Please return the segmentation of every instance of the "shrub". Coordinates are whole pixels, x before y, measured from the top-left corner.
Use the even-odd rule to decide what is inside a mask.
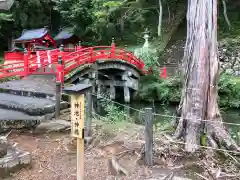
[[[151,75],[147,75],[149,76],[144,76],[140,81],[140,86],[137,98],[138,98],[138,100],[148,101],[152,101],[153,100],[161,102],[165,104],[175,104],[180,102],[181,94],[181,85],[180,78],[178,77],[170,77],[166,79],[161,79],[157,76]],[[224,74],[223,73],[220,77],[219,86],[218,84],[219,101],[219,105],[222,107],[235,108],[239,108],[240,106],[240,79],[238,84],[236,80],[237,79],[232,76]]]
[[[237,82],[238,78],[235,78],[231,76],[226,74],[222,74],[220,78],[218,89],[219,97],[219,105],[223,107],[239,108],[240,106],[240,83]]]

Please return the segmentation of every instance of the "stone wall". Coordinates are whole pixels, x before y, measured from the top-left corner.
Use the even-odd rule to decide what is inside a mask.
[[[235,39],[228,38],[222,39],[224,40],[219,41],[219,58],[220,62],[221,70],[229,74],[236,76],[240,76],[240,37],[238,38],[233,38]],[[184,47],[185,43],[184,40],[180,40],[175,42],[170,48],[165,50],[160,60],[161,60],[163,64],[168,67],[169,65],[174,68],[173,64],[176,64],[175,68],[177,69],[171,71],[177,72],[182,59],[184,54]],[[173,74],[177,76],[177,73]]]

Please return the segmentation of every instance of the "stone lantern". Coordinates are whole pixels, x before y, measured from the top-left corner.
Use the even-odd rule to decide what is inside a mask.
[[[143,37],[145,40],[143,47],[144,48],[149,48],[149,39],[150,37],[148,28],[146,28],[144,33],[144,37]]]

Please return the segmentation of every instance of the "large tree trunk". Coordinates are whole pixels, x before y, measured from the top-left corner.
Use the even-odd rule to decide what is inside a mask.
[[[191,152],[195,152],[199,147],[201,134],[206,133],[208,141],[208,145],[215,147],[222,145],[231,150],[239,150],[237,145],[228,134],[222,122],[222,118],[218,107],[217,100],[218,95],[217,86],[219,75],[219,69],[217,41],[217,0],[188,0],[187,25],[187,38],[185,48],[185,52],[183,61],[185,70],[184,75],[184,86],[182,92],[182,98],[178,110],[180,117],[175,134],[176,138],[184,138],[186,151]]]

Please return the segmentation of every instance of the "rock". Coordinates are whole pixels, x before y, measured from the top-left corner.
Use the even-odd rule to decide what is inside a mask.
[[[54,116],[54,113],[47,114],[43,116],[31,116],[21,112],[10,110],[4,109],[0,109],[0,133],[4,133],[5,132],[13,129],[22,130],[31,130],[37,127],[40,123],[50,119]]]
[[[6,155],[7,153],[7,149],[8,145],[4,143],[0,143],[0,158]]]
[[[231,69],[226,69],[226,73],[230,75],[231,74],[233,74],[233,70]]]
[[[22,112],[31,116],[40,116],[51,113],[54,113],[55,109],[55,101],[48,99],[32,97],[29,97],[16,95],[5,93],[0,93],[0,108],[5,109],[9,109],[18,111]],[[68,107],[68,103],[66,102],[61,102],[60,107],[62,109],[64,109]]]
[[[21,169],[22,168],[27,166],[30,165],[32,160],[31,155],[29,152],[25,152],[15,148],[11,146],[8,146],[7,150],[7,154],[4,156],[0,158],[0,177],[5,177],[11,173],[12,173]]]
[[[70,125],[71,127],[70,121],[62,120],[50,120],[52,121],[47,121],[42,123],[35,129],[34,133],[42,133],[47,132],[45,133],[54,132],[60,132],[70,130]]]

